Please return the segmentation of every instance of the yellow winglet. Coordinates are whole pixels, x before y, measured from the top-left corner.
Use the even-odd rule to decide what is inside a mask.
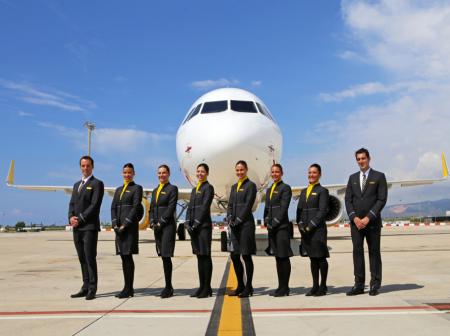
[[[7,181],[6,180],[7,185],[14,185],[14,160],[11,160],[10,167],[8,172]]]
[[[445,159],[444,152],[442,152],[442,161],[443,177],[446,178],[447,178],[449,174],[448,171],[447,164]]]

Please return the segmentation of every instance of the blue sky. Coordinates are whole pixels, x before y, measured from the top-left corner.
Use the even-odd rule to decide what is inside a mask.
[[[93,146],[96,163],[95,174],[111,187],[121,184],[120,167],[128,160],[136,164],[138,182],[146,186],[156,185],[155,167],[163,161],[175,168],[171,181],[182,187],[187,185],[180,173],[175,153],[175,133],[188,108],[196,98],[211,89],[223,86],[235,86],[252,91],[266,103],[282,129],[284,137],[283,163],[286,167],[286,181],[292,185],[304,184],[307,165],[316,160],[324,166],[323,183],[345,183],[350,173],[356,170],[352,152],[363,145],[371,149],[374,168],[383,170],[390,179],[440,177],[440,152],[445,151],[450,157],[450,140],[448,136],[450,108],[450,50],[446,46],[450,36],[447,22],[450,18],[450,5],[444,1],[285,1],[281,2],[245,1],[49,1],[22,1],[0,0],[0,81],[1,143],[0,176],[6,176],[10,159],[16,159],[16,184],[70,185],[79,178],[78,159],[87,150],[86,131],[82,126],[87,119],[96,123]],[[66,220],[68,197],[60,193],[27,192],[9,189],[1,185],[0,224],[13,224],[19,220],[60,224]],[[445,198],[450,193],[449,183],[437,186],[392,191],[390,203]],[[109,200],[105,199],[102,220],[109,220]]]

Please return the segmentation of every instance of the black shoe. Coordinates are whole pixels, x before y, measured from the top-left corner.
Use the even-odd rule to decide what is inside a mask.
[[[174,292],[173,288],[164,288],[164,289],[161,293],[161,295],[160,293],[161,298],[169,298],[173,296]]]
[[[97,294],[93,291],[89,291],[86,296],[85,299],[87,300],[91,300],[95,299],[96,295]]]
[[[71,298],[78,298],[85,297],[88,293],[88,291],[82,290],[78,291],[80,292],[70,295]]]
[[[275,296],[273,297],[278,297],[289,296],[290,290],[289,288],[283,288],[281,289],[273,295]]]
[[[115,294],[115,297],[118,298],[126,292],[126,289],[124,288],[123,287],[122,291],[118,292],[120,293]]]
[[[272,296],[276,297],[278,293],[281,289],[279,286],[275,291],[270,293],[269,295]]]
[[[323,286],[321,285],[318,290],[314,296],[325,296],[327,294],[327,290],[328,290],[327,286]]]
[[[307,296],[315,296],[319,289],[318,287],[313,287],[304,295]]]
[[[210,287],[209,289],[205,289],[196,297],[199,298],[203,298],[212,297],[212,290]]]
[[[189,296],[191,297],[198,297],[203,290],[203,288],[201,287],[197,289],[194,293]]]
[[[240,299],[241,298],[245,298],[253,295],[253,288],[251,287],[247,287],[238,295]]]
[[[370,297],[371,296],[375,296],[379,294],[379,289],[376,287],[372,287],[369,292]]]
[[[364,293],[364,288],[362,287],[352,287],[352,289],[348,292],[345,294],[348,296],[352,296],[359,295]]]
[[[245,287],[243,286],[239,286],[235,289],[237,290],[232,291],[227,295],[229,296],[238,296],[244,291]]]
[[[134,297],[134,290],[123,290],[123,291],[116,295],[116,297],[121,299],[124,298]]]

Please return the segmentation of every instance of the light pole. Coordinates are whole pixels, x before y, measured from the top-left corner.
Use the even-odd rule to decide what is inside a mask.
[[[91,156],[91,134],[92,132],[95,128],[96,127],[94,123],[87,121],[86,123],[85,121],[84,128],[85,126],[88,130],[88,155]]]

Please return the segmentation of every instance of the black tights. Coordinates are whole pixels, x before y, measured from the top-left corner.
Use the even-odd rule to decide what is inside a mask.
[[[200,285],[200,289],[204,289],[208,290],[211,289],[211,280],[213,267],[212,263],[212,259],[211,256],[205,255],[197,255],[198,270]]]
[[[165,281],[165,287],[168,288],[173,288],[172,285],[172,264],[171,257],[162,257],[164,271]]]
[[[237,254],[231,254],[231,257],[236,275],[238,283],[238,287],[244,287],[244,268],[241,259],[241,255]],[[254,270],[254,266],[251,255],[242,255],[242,259],[244,260],[246,276],[247,280],[245,286],[252,289],[252,282]]]
[[[122,265],[124,280],[125,285],[124,286],[124,290],[127,291],[132,291],[133,289],[134,277],[135,265],[133,259],[132,254],[128,254],[130,255],[120,255],[122,260]]]
[[[278,289],[288,289],[289,287],[289,282],[291,271],[291,267],[290,258],[288,257],[276,257],[276,264],[279,286],[278,284]]]
[[[326,283],[328,271],[328,263],[326,258],[325,257],[319,258],[314,258],[310,257],[310,262],[311,272],[313,279],[313,287],[318,289],[319,285],[319,271],[320,273],[321,279],[320,283],[320,287],[326,287]]]

